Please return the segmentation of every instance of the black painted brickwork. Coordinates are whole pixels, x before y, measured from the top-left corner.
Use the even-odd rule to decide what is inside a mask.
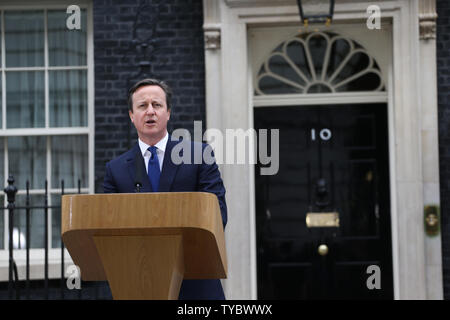
[[[106,162],[129,149],[137,139],[136,131],[129,120],[126,99],[128,88],[135,82],[146,77],[155,77],[165,80],[172,88],[174,92],[173,106],[168,127],[169,134],[173,129],[184,128],[190,130],[193,136],[193,120],[201,120],[205,125],[204,58],[203,31],[202,32],[203,17],[202,0],[95,0],[93,11],[94,35],[95,91],[95,162],[96,192],[103,192],[102,184]]]
[[[438,15],[437,28],[437,54],[438,76],[438,110],[439,132],[440,175],[441,218],[442,230],[443,272],[444,286],[444,299],[450,300],[450,1],[446,0],[437,0],[437,11]]]

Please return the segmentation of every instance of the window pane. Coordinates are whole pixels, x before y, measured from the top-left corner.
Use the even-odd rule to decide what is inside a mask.
[[[2,122],[2,117],[3,111],[2,113],[3,104],[2,106],[3,101],[2,96],[2,80],[3,78],[0,73],[0,128],[2,128],[3,127]],[[1,49],[0,51],[0,60],[1,58]],[[1,35],[1,30],[0,33]],[[0,68],[1,70],[1,65]]]
[[[23,67],[44,66],[44,11],[5,11],[5,32],[6,66],[9,67]]]
[[[51,247],[54,248],[61,248],[61,207],[60,209],[61,203],[61,194],[53,194],[52,196],[51,194],[51,199],[52,207],[58,206],[57,207],[59,208],[54,208],[51,210],[52,214],[52,243]]]
[[[2,209],[1,211],[0,209],[0,250],[5,249],[7,249],[3,246],[5,246],[4,239],[4,227],[5,215],[7,211]],[[4,209],[4,193],[3,193],[1,194],[0,195],[0,204]]]
[[[0,14],[0,36],[2,33],[2,17]],[[0,61],[2,61],[2,51],[1,49],[0,51]],[[0,70],[2,67],[2,65],[0,65]],[[1,47],[0,45],[0,50],[1,48]],[[1,85],[0,87],[1,89]],[[0,96],[1,98],[1,94]]]
[[[71,66],[86,65],[87,63],[86,53],[87,37],[86,10],[82,9],[81,14],[80,29],[75,29],[71,30],[67,28],[66,23],[67,19],[72,15],[67,14],[65,10],[54,10],[48,11],[48,35],[49,57],[49,66]]]
[[[3,188],[8,184],[4,185],[5,182],[4,169],[4,137],[0,138],[0,182],[3,186],[4,184]],[[3,202],[0,202],[0,204],[1,206]],[[0,193],[2,193],[1,191]]]
[[[49,114],[51,127],[64,127],[87,126],[87,72],[84,70],[68,70],[63,71],[49,71],[49,101],[50,105]]]
[[[30,188],[35,189],[45,189],[46,169],[46,137],[38,136],[33,136],[31,137],[8,137],[8,147],[9,169],[9,173],[13,175],[15,180],[15,184],[18,189],[26,189],[26,180],[30,180]]]
[[[0,138],[0,181],[3,186],[2,189],[7,186],[4,183],[4,138]],[[5,218],[4,214],[5,210],[0,210],[0,249],[1,251],[4,247],[4,218]],[[4,191],[0,192],[0,207],[4,207]]]
[[[45,212],[43,208],[38,208],[36,209],[30,209],[30,248],[44,248],[45,240],[44,236],[45,216]],[[13,244],[13,248],[26,249],[26,209],[22,208],[23,209],[15,209],[14,214]],[[44,195],[30,195],[30,201],[29,206],[37,206],[44,207],[45,203],[45,199]],[[26,207],[26,195],[16,195],[16,207]]]
[[[20,128],[45,127],[45,113],[44,72],[38,71],[32,71],[28,72],[6,72],[6,79],[7,128]]]
[[[83,188],[88,186],[88,137],[84,135],[82,136],[55,136],[51,137],[52,155],[52,186],[58,188],[61,186],[61,180],[64,180],[64,184],[65,188],[74,188],[78,187],[78,180],[81,180],[81,187]]]

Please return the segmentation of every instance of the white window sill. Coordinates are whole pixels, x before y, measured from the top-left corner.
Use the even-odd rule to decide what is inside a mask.
[[[29,257],[30,261],[30,280],[43,280],[45,277],[45,254],[44,249],[30,249]],[[55,249],[49,249],[48,254],[48,279],[61,279],[61,251],[60,247]],[[20,281],[26,280],[26,250],[16,249],[13,252],[13,258],[17,265],[18,277]],[[0,281],[9,281],[9,250],[0,250]],[[67,278],[66,270],[70,266],[74,264],[66,248],[64,251],[64,277]]]

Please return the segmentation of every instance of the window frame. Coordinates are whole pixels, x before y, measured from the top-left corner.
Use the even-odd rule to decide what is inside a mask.
[[[87,58],[85,66],[49,66],[48,54],[47,10],[64,9],[73,4],[71,1],[43,1],[38,4],[34,1],[22,1],[18,5],[17,1],[7,0],[0,4],[1,26],[0,40],[1,44],[1,60],[0,71],[2,79],[2,92],[1,96],[2,102],[2,121],[0,129],[0,137],[4,138],[16,136],[45,136],[47,141],[46,150],[46,179],[51,183],[51,156],[50,141],[52,136],[77,135],[88,135],[88,179],[86,188],[81,188],[82,193],[94,193],[95,184],[94,171],[95,127],[94,104],[94,89],[95,80],[94,76],[93,5],[91,0],[80,0],[76,3],[80,8],[86,10],[86,18],[87,38],[86,50]],[[45,44],[44,48],[45,62],[43,67],[4,68],[5,64],[5,43],[4,12],[9,10],[43,10],[45,18],[44,31]],[[44,128],[20,128],[6,129],[6,72],[15,70],[42,70],[45,74],[45,109],[46,115]],[[73,70],[87,70],[87,127],[49,127],[49,70]],[[47,222],[49,229],[47,240],[48,245],[48,274],[49,278],[61,278],[61,248],[52,248],[52,216],[50,208]],[[8,281],[9,254],[8,247],[9,238],[8,233],[8,211],[4,209],[3,226],[4,247],[0,249],[0,281]],[[44,279],[45,248],[32,248],[30,252],[30,279]],[[24,280],[26,276],[26,249],[14,249],[13,252],[18,271],[19,280]],[[3,186],[7,186],[8,172],[8,158],[7,139],[4,139],[4,168],[0,168],[5,174]],[[67,250],[64,249],[64,270],[67,265],[74,264]],[[60,194],[61,189],[52,187],[48,191],[48,205],[51,206],[51,194]],[[44,181],[42,181],[42,189],[36,189],[30,190],[30,194],[45,194]],[[65,188],[64,193],[77,193],[79,188]],[[19,190],[17,195],[26,195],[26,190]],[[5,194],[4,207],[7,204]]]

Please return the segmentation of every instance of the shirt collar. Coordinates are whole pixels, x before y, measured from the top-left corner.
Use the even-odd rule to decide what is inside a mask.
[[[161,152],[165,152],[166,147],[168,140],[168,133],[166,130],[166,134],[163,139],[162,139],[157,143],[154,145],[158,148],[156,149],[163,151]],[[148,151],[148,148],[151,146],[147,144],[140,139],[138,137],[138,141],[141,152],[144,157],[146,151]]]

